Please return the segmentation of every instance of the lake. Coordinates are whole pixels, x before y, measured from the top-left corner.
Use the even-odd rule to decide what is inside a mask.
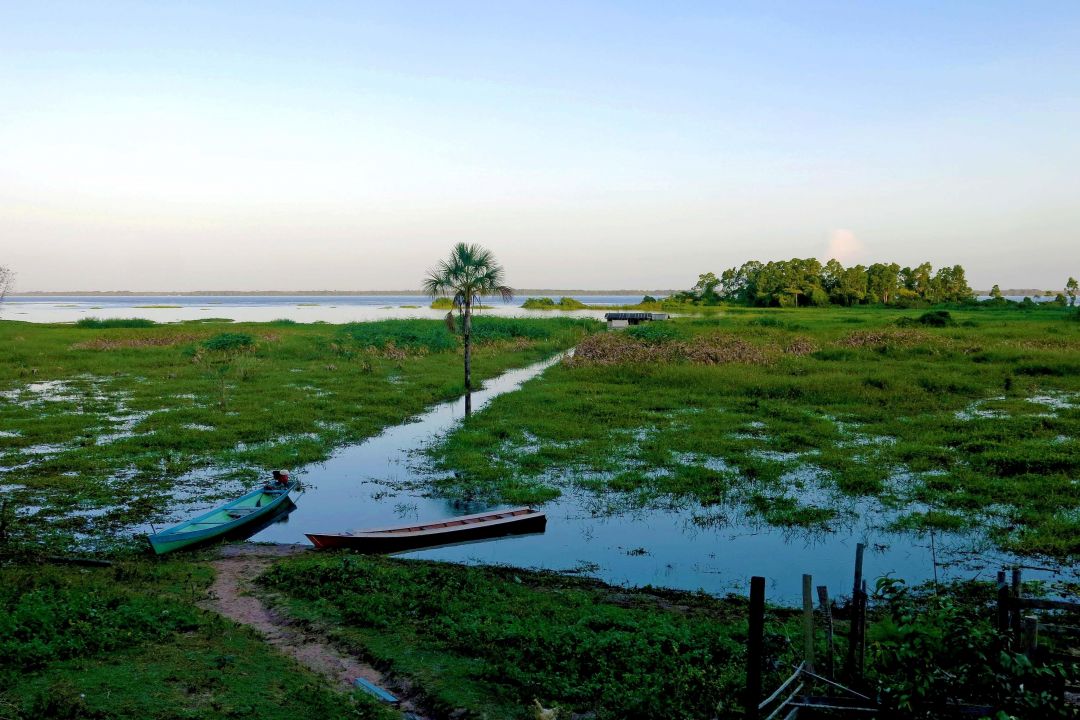
[[[173,295],[75,296],[28,296],[10,295],[0,307],[0,318],[40,323],[73,322],[86,317],[109,318],[141,317],[160,322],[173,322],[214,318],[224,318],[240,322],[264,322],[287,318],[297,322],[320,322],[337,323],[414,318],[441,319],[447,311],[430,309],[431,297],[416,295],[234,295],[212,296]],[[603,318],[604,310],[549,311],[525,309],[521,306],[527,296],[523,296],[506,303],[496,299],[487,299],[492,308],[478,312],[506,317],[538,317],[567,316]],[[588,305],[621,305],[639,303],[643,295],[572,296]]]

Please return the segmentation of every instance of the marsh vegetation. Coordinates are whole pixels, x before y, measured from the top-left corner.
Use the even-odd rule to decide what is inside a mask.
[[[461,497],[510,502],[542,502],[573,488],[608,496],[613,507],[644,507],[687,496],[706,507],[737,507],[778,526],[828,527],[838,519],[842,497],[872,498],[895,528],[961,530],[984,529],[1001,549],[1071,560],[1080,552],[1077,482],[1080,463],[1080,327],[1066,311],[979,310],[932,313],[853,309],[841,311],[728,309],[715,317],[648,324],[624,332],[592,335],[577,346],[574,356],[526,385],[522,392],[497,398],[485,412],[431,451],[440,468],[452,472],[440,480],[440,491]]]
[[[705,314],[608,333],[595,320],[473,318],[474,376],[486,379],[574,346],[577,351],[516,391],[498,397],[428,451],[437,468],[424,493],[472,502],[539,502],[571,493],[593,497],[600,512],[644,511],[690,500],[715,524],[740,514],[778,528],[834,529],[856,498],[900,532],[984,532],[1000,548],[1071,564],[1080,552],[1076,482],[1080,466],[1080,324],[1073,309],[994,305],[945,310],[696,308]],[[238,493],[269,467],[311,463],[463,392],[461,336],[438,321],[325,324],[193,322],[163,325],[133,318],[66,325],[0,324],[0,342],[12,350],[0,361],[0,482],[8,510],[0,569],[2,709],[12,717],[386,717],[366,699],[337,691],[247,631],[203,609],[212,573],[204,555],[152,563],[133,558],[132,529]],[[332,554],[281,560],[261,580],[259,593],[284,616],[376,666],[441,716],[528,718],[532,701],[599,718],[735,716],[744,679],[746,619],[744,600],[659,589],[620,589],[580,575]],[[990,622],[990,586],[978,584],[910,591],[886,582],[872,605],[867,682],[891,708],[957,697],[983,699],[1018,715],[1067,716],[1053,695],[1031,689],[1076,676],[1073,666],[1035,667],[1003,648]],[[798,659],[798,621],[790,610],[771,608],[767,628],[770,683]],[[92,548],[119,561],[110,569],[39,566],[41,554]],[[648,556],[645,537],[620,552]]]

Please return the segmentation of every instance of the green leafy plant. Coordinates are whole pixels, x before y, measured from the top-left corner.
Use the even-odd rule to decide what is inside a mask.
[[[988,607],[975,603],[962,604],[952,595],[915,592],[899,579],[884,576],[876,582],[875,600],[883,612],[868,629],[869,677],[887,711],[901,714],[905,717],[938,717],[947,705],[959,702],[993,706],[1001,717],[1067,718],[1071,716],[1060,693],[1053,692],[1053,688],[1066,677],[1067,669],[1060,663],[1035,665],[1024,655],[1010,650],[1007,640],[994,629]]]
[[[202,348],[209,351],[226,352],[235,352],[249,349],[254,346],[255,340],[250,334],[230,332],[228,333],[220,333],[209,338],[202,343]]]

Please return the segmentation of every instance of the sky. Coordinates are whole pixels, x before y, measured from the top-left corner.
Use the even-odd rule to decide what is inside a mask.
[[[0,0],[0,263],[17,271],[17,290],[396,289],[418,288],[425,271],[461,240],[492,248],[517,288],[689,288],[699,274],[757,260],[834,256],[846,263],[963,264],[973,286],[1058,288],[1080,272],[1080,10],[1078,2],[513,2],[68,2]]]

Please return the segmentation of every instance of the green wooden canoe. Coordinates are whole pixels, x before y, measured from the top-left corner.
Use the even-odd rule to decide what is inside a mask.
[[[288,503],[292,502],[290,496],[299,489],[299,481],[293,481],[283,488],[259,488],[204,514],[152,535],[148,539],[155,553],[159,555],[183,548],[215,540],[248,536],[254,532],[262,522],[272,517]]]

